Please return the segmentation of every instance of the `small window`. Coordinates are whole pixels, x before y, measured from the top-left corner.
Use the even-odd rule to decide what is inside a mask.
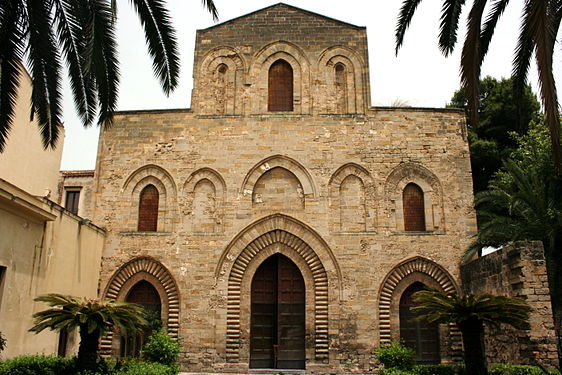
[[[80,190],[67,190],[66,193],[65,204],[65,208],[69,211],[76,215],[78,215],[79,202],[80,194]]]
[[[344,64],[338,62],[335,66],[335,84],[336,98],[337,113],[347,113],[347,83],[346,70]]]
[[[60,357],[66,357],[67,353],[69,334],[68,329],[66,328],[62,328],[59,332],[58,344],[57,355]]]
[[[4,266],[0,266],[0,308],[2,304],[3,291],[4,287],[6,271],[6,267]]]
[[[422,189],[417,185],[413,183],[409,183],[403,190],[403,202],[404,224],[404,231],[426,231],[425,219],[424,196]]]
[[[269,69],[268,84],[268,111],[274,112],[277,111],[293,111],[293,70],[290,64],[284,60],[280,59],[273,63]]]
[[[157,231],[158,212],[159,200],[159,195],[158,191],[154,185],[148,185],[140,192],[139,204],[138,227],[138,231],[147,232],[153,232]]]

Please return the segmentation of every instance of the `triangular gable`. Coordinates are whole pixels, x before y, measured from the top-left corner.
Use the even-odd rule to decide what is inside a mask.
[[[280,10],[288,10],[297,11],[297,12],[316,19],[322,19],[326,21],[335,23],[345,27],[356,29],[364,29],[364,26],[359,26],[344,22],[339,20],[306,10],[290,5],[283,3],[278,3],[255,11],[229,20],[210,27],[202,30],[211,30],[215,28],[219,28],[222,26],[233,24],[247,18],[258,16],[262,13],[266,14],[268,10],[276,8]],[[287,15],[291,15],[293,13],[288,11]]]

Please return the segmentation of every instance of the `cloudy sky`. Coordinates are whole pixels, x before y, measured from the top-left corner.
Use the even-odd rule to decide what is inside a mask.
[[[443,107],[459,85],[459,62],[462,43],[458,44],[454,54],[446,58],[441,55],[437,46],[437,39],[441,1],[434,0],[422,2],[414,18],[398,56],[394,52],[394,31],[401,0],[347,0],[343,2],[327,0],[287,1],[288,4],[367,28],[368,38],[372,104],[378,106],[390,105],[398,101],[412,106],[427,107]],[[182,67],[179,87],[169,97],[165,96],[153,74],[140,24],[128,1],[118,0],[118,37],[121,68],[121,79],[119,101],[119,110],[171,108],[190,108],[195,30],[214,26],[212,18],[203,8],[199,0],[167,0],[179,41]],[[98,130],[95,126],[85,131],[75,114],[70,90],[66,84],[65,93],[64,113],[66,136],[61,169],[94,169],[97,149]],[[510,76],[512,58],[519,29],[522,0],[512,0],[499,24],[481,73],[499,78]],[[231,1],[227,0],[215,0],[222,22],[274,4],[277,1],[255,0]],[[465,7],[462,17],[462,27],[459,31],[459,41],[464,41],[464,25],[468,8]],[[555,78],[561,79],[560,54],[556,56]],[[533,65],[529,82],[537,89],[537,75]]]

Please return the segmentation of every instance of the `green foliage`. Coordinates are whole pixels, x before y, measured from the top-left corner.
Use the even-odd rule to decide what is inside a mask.
[[[479,104],[478,110],[479,114],[479,122],[473,126],[470,121],[470,113],[464,89],[460,89],[455,92],[448,107],[463,108],[467,114],[469,139],[474,188],[475,192],[485,190],[493,176],[502,166],[502,160],[510,156],[518,142],[513,138],[513,134],[518,135],[525,134],[529,123],[538,119],[540,105],[530,86],[526,84],[521,98],[517,99],[514,95],[514,86],[513,79],[496,79],[488,76],[480,81]]]
[[[12,358],[0,363],[0,375],[75,375],[75,360],[72,358],[64,358],[51,356],[31,355],[29,356],[23,356]]]
[[[416,375],[464,375],[465,373],[464,366],[460,365],[418,365],[413,368]]]
[[[112,375],[178,375],[178,370],[177,366],[167,366],[163,364],[159,363],[152,363],[133,361],[129,361],[123,365],[123,368]]]
[[[401,344],[400,342],[392,342],[394,343],[379,346],[376,351],[378,359],[385,367],[385,369],[410,370],[413,368],[414,364],[415,354],[414,350]]]
[[[469,320],[477,319],[486,324],[497,327],[501,323],[507,324],[517,328],[523,329],[528,327],[529,314],[531,310],[524,300],[510,298],[502,296],[484,295],[476,295],[468,294],[464,295],[433,290],[431,291],[421,291],[414,294],[412,299],[419,304],[411,309],[419,314],[418,318],[423,319],[431,323],[449,323],[453,322],[459,324]]]
[[[148,339],[141,352],[141,357],[149,361],[171,366],[177,363],[179,354],[181,349],[179,344],[166,333],[162,330],[153,333]]]
[[[387,368],[389,369],[385,369],[379,373],[381,374],[379,375],[417,375],[417,372],[416,372],[412,370],[405,370],[394,368]]]
[[[497,363],[491,366],[489,371],[489,375],[546,375],[539,367],[524,365],[502,364]],[[549,371],[549,374],[559,374],[559,371]]]

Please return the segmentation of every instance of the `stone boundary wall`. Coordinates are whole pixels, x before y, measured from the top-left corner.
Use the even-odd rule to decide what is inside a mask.
[[[526,300],[533,310],[530,316],[530,330],[517,330],[503,326],[499,329],[487,328],[485,340],[487,359],[489,363],[539,364],[548,367],[558,366],[555,334],[547,279],[547,275],[542,243],[538,241],[531,242],[517,242],[500,250],[477,259],[461,267],[461,276],[465,293],[502,295]]]

